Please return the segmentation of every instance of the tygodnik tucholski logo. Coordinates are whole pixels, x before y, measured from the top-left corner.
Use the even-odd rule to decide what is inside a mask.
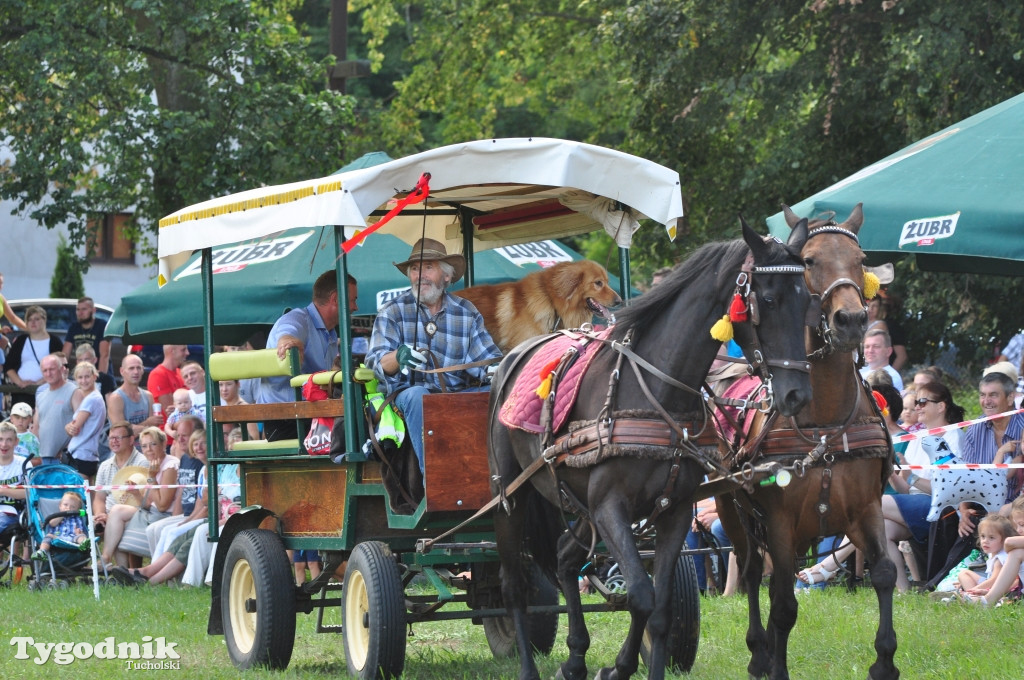
[[[31,637],[12,637],[9,644],[15,647],[14,659],[31,660],[39,666],[51,662],[57,665],[67,665],[76,661],[94,658],[101,659],[123,659],[127,670],[143,669],[148,670],[164,669],[169,670],[180,670],[180,656],[175,649],[177,643],[169,642],[163,637],[142,636],[141,642],[118,642],[112,635],[95,644],[87,642],[37,642]]]

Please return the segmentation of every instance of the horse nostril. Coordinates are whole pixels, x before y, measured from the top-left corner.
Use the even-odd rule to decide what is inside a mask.
[[[862,310],[855,312],[851,312],[844,310],[837,310],[834,316],[834,322],[837,327],[849,328],[853,328],[866,326],[867,320],[867,313]]]

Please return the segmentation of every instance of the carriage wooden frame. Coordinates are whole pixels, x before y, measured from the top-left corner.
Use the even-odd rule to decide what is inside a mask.
[[[489,517],[482,516],[424,551],[423,542],[460,524],[491,498],[486,457],[487,394],[475,393],[430,395],[424,406],[425,494],[413,514],[396,514],[388,502],[379,463],[365,459],[361,445],[367,436],[360,385],[346,372],[341,376],[342,398],[318,402],[213,407],[211,420],[218,424],[295,417],[302,433],[312,417],[344,417],[346,458],[340,465],[323,456],[309,456],[297,441],[290,449],[259,445],[227,453],[216,426],[208,428],[210,518],[217,518],[217,465],[238,463],[242,510],[228,519],[218,538],[214,519],[210,520],[211,541],[216,541],[208,633],[225,635],[231,660],[239,667],[287,667],[294,645],[296,613],[317,613],[317,632],[342,632],[349,673],[366,678],[399,676],[404,666],[406,628],[413,623],[463,617],[484,624],[494,654],[512,654],[516,646],[502,607],[493,534]],[[445,242],[449,251],[467,254],[467,282],[472,283],[474,252],[485,248],[550,239],[599,229],[616,220],[628,232],[644,217],[664,225],[672,236],[683,211],[677,173],[651,162],[611,150],[563,140],[519,139],[482,141],[445,147],[370,168],[305,182],[250,191],[186,208],[160,221],[161,278],[169,281],[176,266],[195,249],[202,252],[204,339],[208,367],[217,338],[216,282],[211,265],[212,249],[223,244],[266,237],[287,228],[333,225],[337,281],[345,282],[349,261],[342,244],[383,215],[428,172],[432,191],[426,204],[406,209],[380,230],[412,243],[423,234]],[[678,669],[688,669],[695,657],[699,630],[698,592],[691,558],[682,554],[675,574],[681,627],[672,659]],[[533,644],[543,653],[551,650],[557,625],[558,595],[553,586],[537,591],[530,610]],[[325,558],[322,576],[297,587],[284,549],[316,549]],[[347,285],[338,285],[342,366],[353,366]],[[566,207],[561,200],[568,190],[595,200],[584,213]],[[629,298],[629,250],[620,243],[622,297]],[[610,593],[603,603],[586,605],[586,611],[624,609],[624,598]],[[415,575],[423,575],[434,594],[408,594],[405,589]],[[468,580],[452,574],[452,564],[468,565],[472,575]],[[328,579],[347,560],[344,586]],[[324,621],[331,607],[340,608],[342,625]],[[217,395],[216,370],[207,371],[208,393]],[[294,357],[288,373],[297,373]]]

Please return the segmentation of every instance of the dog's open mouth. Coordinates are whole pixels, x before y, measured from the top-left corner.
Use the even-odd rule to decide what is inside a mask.
[[[615,315],[609,309],[593,298],[589,297],[585,299],[588,307],[594,314],[603,318],[610,323],[615,323]]]

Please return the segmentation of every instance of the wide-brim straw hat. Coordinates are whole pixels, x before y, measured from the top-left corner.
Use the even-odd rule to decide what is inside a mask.
[[[409,267],[422,261],[445,261],[454,268],[454,275],[451,283],[457,282],[465,274],[466,264],[464,256],[460,254],[448,254],[443,243],[433,239],[423,238],[416,242],[413,247],[410,256],[405,262],[393,263],[406,277]]]
[[[141,466],[126,466],[117,471],[112,482],[113,486],[124,485],[131,483],[142,486],[147,483],[149,469]],[[139,507],[139,499],[132,494],[128,493],[128,490],[115,490],[110,492],[114,499],[115,503]]]

